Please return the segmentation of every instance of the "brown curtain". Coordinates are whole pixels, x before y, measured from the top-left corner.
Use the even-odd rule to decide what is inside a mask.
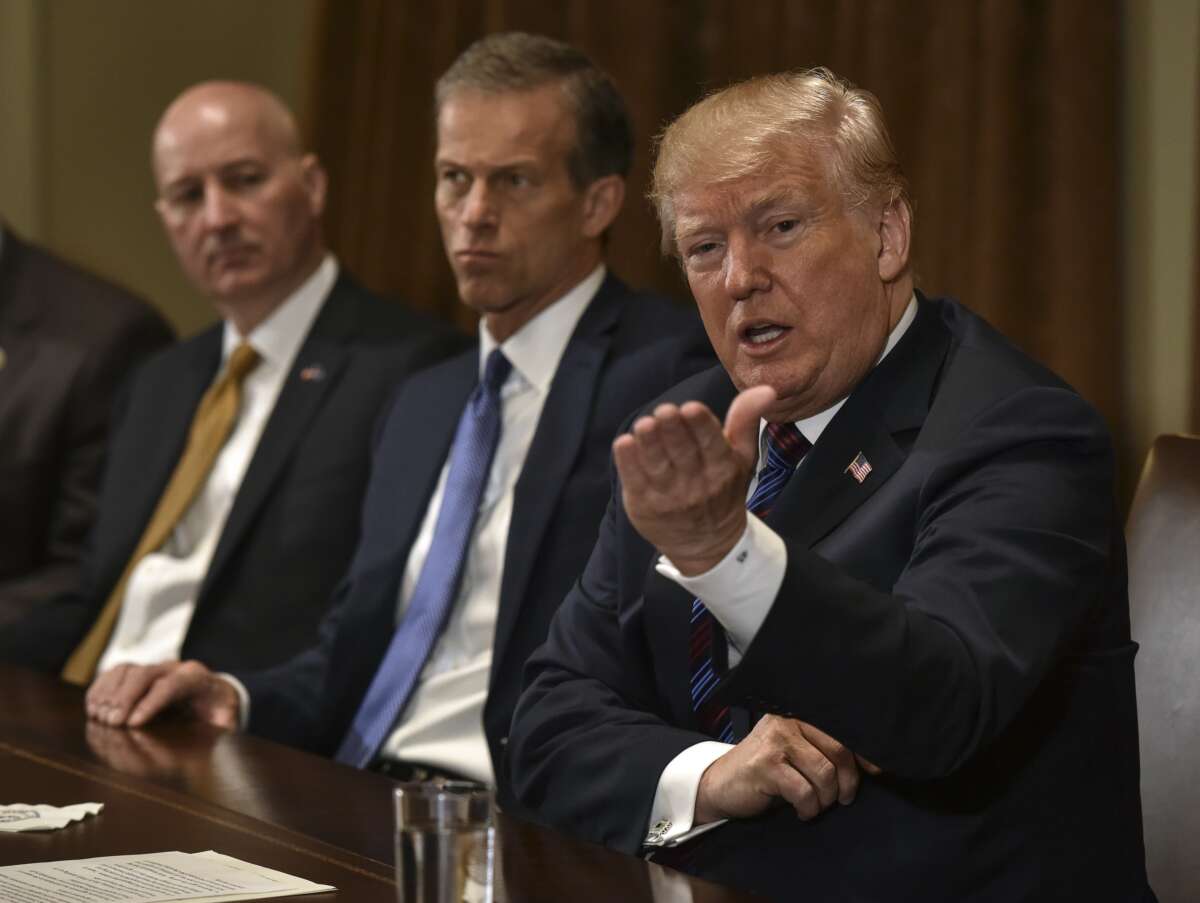
[[[329,228],[333,245],[347,265],[372,287],[404,297],[466,325],[473,319],[458,308],[432,210],[431,91],[436,77],[469,42],[492,30],[521,29],[549,34],[580,46],[613,75],[631,107],[640,148],[627,206],[615,231],[610,262],[627,281],[687,297],[674,265],[659,259],[656,223],[644,200],[651,135],[704,91],[755,73],[824,64],[879,96],[888,115],[899,154],[915,189],[918,282],[926,292],[954,294],[1078,388],[1100,408],[1120,436],[1121,414],[1118,110],[1120,5],[1116,0],[687,0],[442,0],[436,4],[403,0],[336,0],[326,5],[313,117],[315,145],[331,171]]]

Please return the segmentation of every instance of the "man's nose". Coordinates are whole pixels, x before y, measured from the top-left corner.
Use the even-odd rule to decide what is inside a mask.
[[[227,228],[235,223],[238,217],[238,209],[236,201],[220,184],[209,184],[205,188],[203,211],[205,225],[210,229],[219,230]]]
[[[751,238],[734,235],[728,238],[725,273],[725,284],[727,293],[733,300],[746,300],[756,293],[768,291],[771,286],[771,279],[762,248]]]
[[[480,178],[474,180],[464,199],[462,219],[463,224],[469,227],[477,228],[495,225],[497,218],[497,212],[495,198],[485,179]]]

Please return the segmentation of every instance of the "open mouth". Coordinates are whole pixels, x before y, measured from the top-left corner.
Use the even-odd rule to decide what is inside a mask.
[[[749,325],[741,330],[742,341],[752,346],[766,346],[782,337],[789,329],[786,327],[771,323]]]

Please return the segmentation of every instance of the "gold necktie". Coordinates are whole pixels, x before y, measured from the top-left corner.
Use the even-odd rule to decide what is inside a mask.
[[[223,375],[203,396],[193,418],[186,447],[132,556],[94,624],[68,660],[62,672],[63,679],[81,685],[89,684],[111,637],[131,573],[142,558],[164,544],[206,480],[216,458],[234,426],[240,405],[242,381],[260,361],[257,351],[243,342],[233,352]]]

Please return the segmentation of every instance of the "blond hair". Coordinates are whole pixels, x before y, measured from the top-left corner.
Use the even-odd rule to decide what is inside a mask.
[[[674,197],[687,184],[717,184],[741,179],[787,160],[795,145],[825,149],[824,157],[849,209],[854,209],[874,199],[887,204],[902,203],[911,210],[907,181],[898,162],[879,102],[873,94],[855,87],[823,67],[808,70],[755,77],[706,96],[669,124],[657,138],[657,150],[649,198],[656,207],[662,228],[663,253],[674,253],[675,222]]]

